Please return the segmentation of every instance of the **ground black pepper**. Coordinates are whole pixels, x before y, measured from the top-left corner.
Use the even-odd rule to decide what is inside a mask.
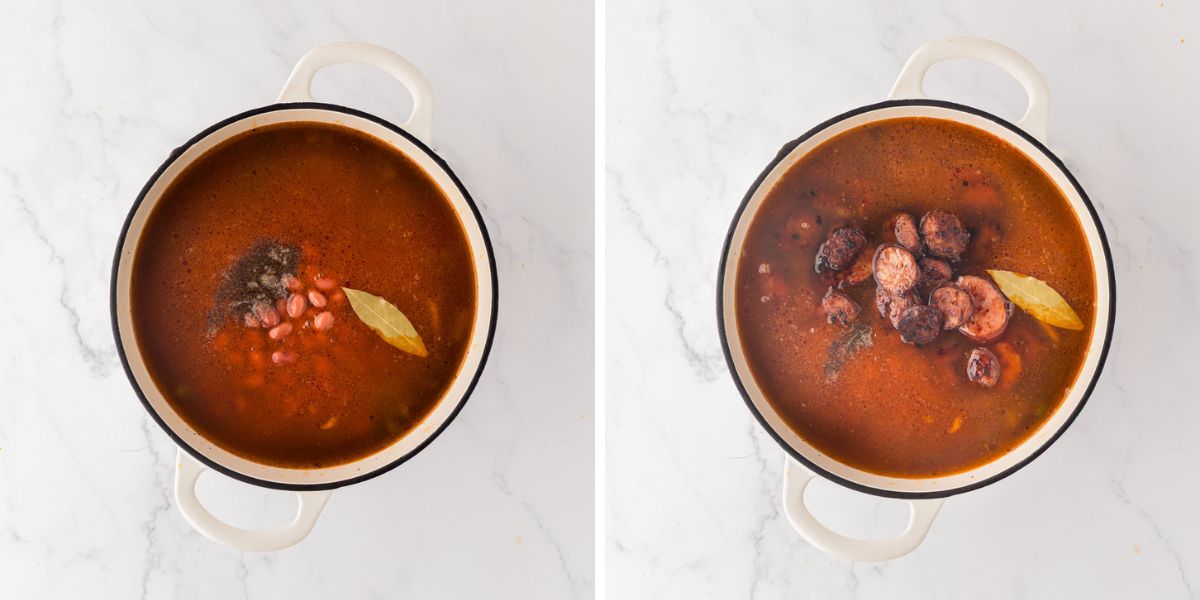
[[[209,328],[215,330],[230,316],[241,319],[244,314],[252,311],[255,305],[272,306],[277,299],[284,298],[288,296],[287,283],[289,278],[294,277],[300,253],[297,247],[280,243],[273,240],[259,240],[237,257],[225,272],[214,298],[213,307],[209,314]]]

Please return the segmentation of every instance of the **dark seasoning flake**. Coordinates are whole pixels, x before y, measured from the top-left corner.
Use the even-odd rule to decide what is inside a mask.
[[[300,252],[295,246],[287,245],[271,240],[259,240],[254,243],[233,262],[225,273],[215,295],[208,319],[210,332],[215,332],[230,315],[239,315],[250,311],[256,305],[263,304],[270,305],[278,299],[288,297],[287,278],[295,274]]]

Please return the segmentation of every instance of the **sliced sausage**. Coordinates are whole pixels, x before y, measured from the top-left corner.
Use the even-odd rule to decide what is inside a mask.
[[[892,294],[885,289],[877,286],[875,299],[877,308],[881,316],[889,320],[893,327],[896,327],[902,313],[907,309],[913,306],[920,304],[920,300],[913,292],[897,295]]]
[[[920,231],[926,247],[930,254],[946,259],[952,262],[958,262],[962,254],[966,251],[970,235],[956,215],[940,209],[927,212],[920,221]]]
[[[861,307],[850,297],[840,292],[835,291],[830,287],[822,300],[822,306],[829,324],[835,324],[846,325],[856,320],[861,313]]]
[[[840,271],[850,265],[853,260],[866,243],[866,238],[862,230],[851,226],[843,226],[831,230],[826,241],[819,247],[815,263],[815,268],[818,273],[828,268],[836,271]]]
[[[901,213],[895,217],[894,233],[897,242],[906,249],[915,254],[920,254],[923,250],[923,245],[915,218],[911,215],[907,213]]]
[[[912,290],[919,279],[919,269],[917,261],[913,254],[899,245],[893,244],[884,244],[879,247],[874,256],[872,269],[873,275],[878,285],[894,295],[902,295]]]
[[[926,344],[936,339],[942,330],[943,316],[938,309],[930,306],[917,304],[906,309],[901,313],[896,324],[896,328],[903,342],[911,344]]]
[[[991,388],[999,381],[1001,373],[1000,361],[993,352],[983,347],[977,347],[972,350],[968,358],[966,372],[969,380],[985,387]]]
[[[943,325],[945,330],[956,329],[969,321],[973,314],[973,306],[971,297],[967,292],[951,283],[946,283],[934,289],[929,295],[929,305],[936,308],[943,313],[944,320]]]
[[[944,260],[931,257],[924,257],[919,260],[920,275],[918,280],[917,289],[922,298],[927,298],[932,290],[941,285],[950,281],[953,274],[951,266]]]
[[[868,251],[860,251],[849,267],[841,271],[836,272],[836,285],[838,289],[847,289],[871,278],[874,249]]]
[[[878,311],[881,317],[886,318],[888,317],[889,307],[893,299],[892,295],[881,287],[877,286],[875,296],[875,303]]]
[[[979,343],[985,343],[1000,337],[1005,330],[1012,312],[1012,304],[989,279],[977,276],[967,275],[958,277],[956,284],[969,294],[972,301],[973,313],[966,323],[959,327],[959,331],[968,338]]]

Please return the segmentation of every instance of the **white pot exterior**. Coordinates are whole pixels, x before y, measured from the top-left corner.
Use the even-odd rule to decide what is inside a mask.
[[[494,306],[493,261],[481,221],[461,187],[429,150],[380,122],[355,114],[309,105],[276,105],[258,113],[238,118],[202,135],[188,146],[154,178],[130,218],[119,253],[115,274],[114,300],[116,327],[128,369],[149,408],[184,448],[205,462],[229,474],[269,487],[316,489],[332,487],[376,472],[412,454],[431,440],[457,411],[474,382],[483,362],[495,318]],[[413,431],[382,451],[350,463],[317,469],[294,469],[261,464],[228,452],[197,433],[174,409],[151,379],[134,331],[129,302],[131,270],[135,252],[148,217],[176,177],[195,160],[222,142],[257,127],[296,122],[335,124],[373,136],[399,151],[422,167],[446,196],[457,214],[468,239],[474,261],[477,304],[472,337],[457,378],[434,409]]]
[[[365,480],[393,468],[419,452],[445,428],[465,403],[480,375],[494,336],[497,306],[497,274],[491,245],[477,208],[448,166],[429,149],[432,129],[433,101],[431,87],[421,72],[404,58],[376,45],[356,43],[336,43],[318,47],[303,56],[284,85],[277,104],[239,114],[209,128],[175,151],[151,178],[133,206],[118,241],[112,274],[111,303],[114,337],[129,379],[149,413],[180,446],[175,483],[175,496],[182,515],[199,532],[212,540],[240,550],[262,552],[279,550],[298,543],[310,533],[334,488]],[[173,409],[151,378],[134,330],[130,306],[132,264],[148,218],[170,185],[195,160],[224,141],[255,128],[283,123],[322,123],[350,128],[384,142],[420,166],[448,199],[463,228],[472,252],[477,299],[472,336],[463,362],[449,390],[415,429],[383,450],[350,463],[318,469],[292,469],[262,464],[230,453],[199,434]],[[342,63],[360,63],[377,67],[399,80],[413,97],[413,111],[401,128],[354,109],[312,102],[309,91],[313,77],[323,67]],[[259,486],[296,491],[298,502],[293,520],[282,528],[256,531],[237,528],[215,517],[199,502],[194,489],[200,474],[210,467],[234,478]]]
[[[723,349],[736,385],[756,418],[787,452],[782,489],[783,512],[800,535],[821,550],[849,560],[881,561],[896,558],[914,550],[924,540],[946,497],[978,488],[1008,476],[1038,456],[1069,426],[1094,388],[1109,347],[1115,315],[1115,292],[1110,252],[1098,217],[1079,184],[1044,145],[1048,129],[1049,93],[1044,79],[1030,62],[1011,49],[993,41],[977,38],[944,38],[919,47],[904,65],[887,101],[859,108],[829,120],[787,145],[753,185],[736,214],[727,237],[718,275],[718,320]],[[747,231],[766,197],[789,169],[816,147],[846,131],[875,121],[915,117],[946,119],[982,130],[1004,140],[1039,166],[1049,176],[1068,201],[1086,236],[1096,283],[1095,323],[1082,368],[1057,411],[1020,445],[987,464],[965,472],[933,478],[897,478],[870,473],[842,463],[822,453],[790,428],[766,399],[749,368],[737,328],[736,281]],[[978,109],[951,103],[924,99],[923,80],[930,67],[941,61],[971,57],[1003,68],[1021,84],[1030,99],[1026,110],[1016,126]],[[820,523],[805,504],[804,490],[817,474],[848,487],[871,494],[907,499],[910,511],[908,524],[898,536],[881,539],[856,539],[837,533]]]
[[[997,118],[990,118],[947,104],[928,101],[896,101],[870,107],[820,127],[793,148],[774,165],[752,191],[732,228],[723,265],[721,297],[723,331],[730,363],[747,399],[764,424],[791,453],[821,472],[866,491],[895,496],[934,496],[963,491],[1011,470],[1036,454],[1059,433],[1074,415],[1089,392],[1107,346],[1112,315],[1110,263],[1099,225],[1080,190],[1054,159],[1031,140]],[[791,167],[823,143],[851,129],[882,120],[909,117],[924,117],[950,120],[983,130],[1004,140],[1035,162],[1053,180],[1070,204],[1084,231],[1095,268],[1096,294],[1095,324],[1081,371],[1066,398],[1052,416],[1022,444],[993,461],[966,472],[940,477],[915,479],[884,476],[860,470],[842,463],[819,451],[791,429],[768,402],[749,369],[737,327],[735,290],[742,246],[755,214],[773,188]]]

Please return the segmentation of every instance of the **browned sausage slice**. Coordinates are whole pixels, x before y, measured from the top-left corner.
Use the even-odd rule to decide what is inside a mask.
[[[826,241],[819,247],[815,263],[815,268],[818,273],[828,268],[837,271],[841,270],[850,265],[853,260],[866,243],[866,237],[860,229],[850,226],[843,226],[831,230]]]
[[[949,282],[953,274],[951,266],[945,261],[937,258],[929,257],[923,257],[919,261],[920,274],[917,287],[919,293],[923,298],[927,298],[932,290],[944,283]]]
[[[886,318],[888,317],[889,307],[893,299],[891,294],[881,287],[877,286],[875,297],[875,303],[878,311],[881,317]]]
[[[836,273],[836,284],[838,289],[847,289],[871,278],[874,249],[868,251],[860,251],[849,267]]]
[[[897,323],[896,328],[903,342],[911,344],[926,344],[936,339],[942,330],[943,317],[940,311],[933,307],[919,304],[905,309],[901,314]]]
[[[901,295],[911,291],[919,280],[919,270],[917,262],[912,253],[897,244],[884,244],[879,247],[874,256],[873,263],[873,274],[877,284],[893,295]]]
[[[1001,365],[999,360],[993,352],[983,347],[977,347],[972,350],[967,360],[967,376],[970,381],[989,388],[994,386],[999,381],[1001,373]]]
[[[944,321],[943,326],[946,331],[958,328],[970,320],[973,313],[973,306],[971,296],[965,291],[951,283],[946,283],[934,289],[929,295],[929,305],[938,309],[943,313]]]
[[[934,210],[925,214],[920,221],[920,231],[928,252],[933,255],[946,259],[952,262],[958,262],[962,254],[966,249],[970,239],[970,235],[956,215],[942,210]]]
[[[881,316],[889,320],[893,327],[896,327],[901,314],[910,307],[920,304],[919,298],[912,292],[899,295],[893,295],[885,289],[881,287],[877,287],[876,292],[876,306]]]
[[[829,288],[822,300],[822,306],[829,324],[836,324],[846,325],[856,320],[861,313],[861,307],[847,295]]]
[[[977,276],[968,275],[957,278],[957,285],[969,294],[972,300],[973,314],[958,330],[970,339],[979,343],[984,343],[994,340],[1004,333],[1012,311],[1012,304],[989,279]]]
[[[923,250],[923,243],[920,236],[917,223],[914,217],[907,213],[901,213],[895,217],[894,233],[896,240],[900,245],[914,254],[920,254]]]

